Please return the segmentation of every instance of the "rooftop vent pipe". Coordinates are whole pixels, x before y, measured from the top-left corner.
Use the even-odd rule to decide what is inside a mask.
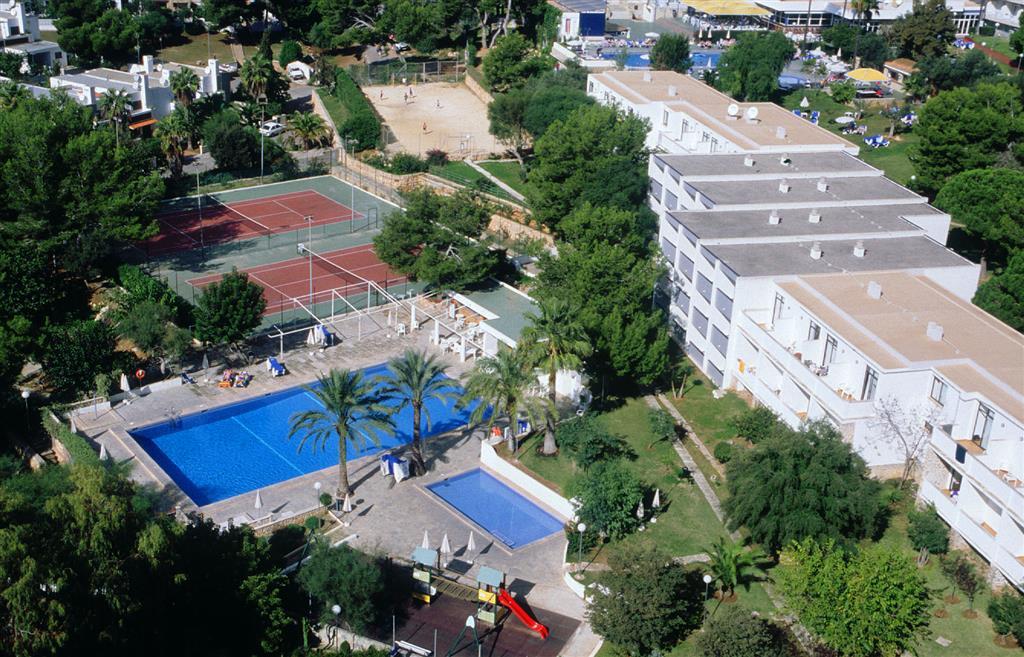
[[[869,297],[877,300],[881,298],[882,294],[882,289],[881,284],[875,281],[871,281],[868,283],[867,292]]]
[[[820,242],[814,242],[811,248],[810,253],[810,258],[817,260],[822,257],[822,251]]]

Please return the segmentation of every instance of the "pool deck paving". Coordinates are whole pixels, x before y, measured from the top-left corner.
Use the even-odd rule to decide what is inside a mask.
[[[425,447],[429,473],[396,484],[392,477],[381,477],[376,455],[350,461],[348,474],[354,490],[353,511],[342,518],[348,525],[331,535],[338,539],[347,534],[352,545],[371,552],[381,552],[406,560],[428,532],[430,547],[439,548],[446,533],[451,545],[450,568],[471,584],[481,564],[505,571],[510,591],[526,599],[544,623],[544,610],[553,610],[572,619],[584,618],[584,602],[563,583],[565,539],[561,531],[513,551],[428,491],[427,485],[480,466],[480,444],[484,431],[464,429],[427,440]],[[195,372],[197,383],[164,390],[114,405],[109,411],[95,413],[89,408],[75,416],[76,429],[99,449],[101,445],[112,460],[132,463],[132,478],[161,492],[166,509],[181,504],[184,510],[197,510],[216,523],[259,521],[302,514],[318,507],[315,483],[320,481],[323,492],[333,492],[337,482],[337,465],[260,489],[261,509],[255,509],[255,493],[251,492],[197,508],[128,435],[128,430],[309,383],[334,366],[355,369],[376,365],[413,347],[439,353],[426,328],[401,337],[385,322],[383,309],[376,323],[364,319],[361,331],[354,326],[355,318],[344,319],[335,329],[347,338],[339,345],[322,351],[310,346],[284,354],[289,375],[273,379],[260,365],[249,369],[256,376],[247,389],[218,389],[216,369],[212,367],[208,381]],[[572,657],[588,657],[600,643],[584,622],[572,632],[560,654]],[[461,363],[457,355],[443,354],[450,375],[457,378],[472,367],[472,358]],[[469,554],[465,548],[472,531],[477,549]]]

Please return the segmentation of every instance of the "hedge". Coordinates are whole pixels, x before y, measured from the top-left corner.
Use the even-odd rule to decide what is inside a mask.
[[[381,122],[374,109],[359,87],[347,71],[338,67],[336,71],[334,96],[342,103],[347,115],[343,124],[336,126],[341,136],[355,141],[355,150],[359,151],[380,147]]]
[[[42,425],[53,441],[62,444],[70,455],[73,462],[84,464],[99,464],[99,456],[83,437],[72,431],[60,421],[50,408],[42,408],[41,413]]]
[[[191,308],[188,303],[164,282],[151,276],[137,266],[128,264],[123,264],[118,267],[117,273],[118,281],[127,293],[129,310],[141,303],[147,301],[155,302],[167,308],[173,312],[178,323],[189,324]]]

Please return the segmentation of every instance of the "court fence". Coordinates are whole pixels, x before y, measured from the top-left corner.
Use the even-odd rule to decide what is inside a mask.
[[[466,67],[463,59],[446,59],[416,60],[402,58],[381,62],[352,64],[348,68],[349,75],[361,86],[374,85],[388,85],[435,82],[460,82],[466,75]]]

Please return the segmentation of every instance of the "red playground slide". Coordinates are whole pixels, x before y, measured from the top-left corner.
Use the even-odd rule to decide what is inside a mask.
[[[500,603],[511,611],[525,626],[539,634],[541,638],[546,640],[549,635],[549,629],[531,616],[509,595],[508,591],[500,588],[497,598]]]

